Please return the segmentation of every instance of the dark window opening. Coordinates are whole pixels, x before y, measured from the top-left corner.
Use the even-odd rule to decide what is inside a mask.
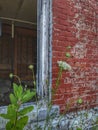
[[[12,71],[14,73],[12,74],[18,75],[22,81],[23,86],[27,85],[27,87],[32,88],[33,88],[32,81],[32,74],[28,67],[30,64],[34,65],[35,77],[36,75],[36,71],[37,53],[37,35],[36,30],[29,29],[27,28],[19,27],[15,27],[15,30],[14,39],[11,38],[11,26],[9,25],[3,24],[2,27],[2,35],[0,38],[0,93],[0,105],[4,105],[9,103],[8,96],[12,88],[11,84],[11,80],[9,79],[9,75]],[[6,97],[5,95],[6,93]]]
[[[17,82],[16,79],[13,79],[13,81],[9,78],[9,74],[12,72],[14,74],[19,76],[21,80],[24,87],[26,86],[31,89],[33,88],[32,78],[32,74],[28,67],[30,64],[34,65],[34,70],[35,76],[36,78],[37,62],[37,26],[19,22],[11,21],[8,19],[1,19],[2,27],[0,31],[1,31],[0,42],[0,106],[3,105],[8,105],[9,103],[9,95],[12,90],[12,84],[13,82]],[[2,16],[5,15],[5,18],[10,18],[17,14],[16,18],[15,19],[18,17],[23,20],[32,22],[37,23],[36,18],[37,17],[36,14],[37,6],[35,3],[36,0],[34,0],[33,6],[29,7],[30,3],[28,4],[26,4],[26,0],[24,3],[20,3],[22,4],[19,10],[14,10],[15,12],[14,12],[10,14],[10,13],[11,12],[3,14],[5,13],[2,11],[1,10],[0,17],[4,17]],[[14,22],[14,38],[12,38],[12,22]],[[16,8],[16,6],[10,3],[11,4],[8,4],[7,8],[11,10],[11,6],[15,6]],[[4,5],[3,0],[0,3],[3,7]],[[25,11],[26,8],[27,10],[27,14],[23,11]],[[34,7],[35,7],[34,11],[31,9]],[[18,0],[16,0],[17,2],[17,7],[18,5]],[[33,17],[30,19],[31,15]],[[34,19],[36,21],[31,21]],[[14,7],[12,9],[13,12]],[[24,15],[21,14],[23,13]],[[33,13],[31,12],[33,11]],[[35,14],[34,12],[35,10]]]

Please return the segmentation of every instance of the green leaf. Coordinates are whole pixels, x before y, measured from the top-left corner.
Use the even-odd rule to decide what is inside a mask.
[[[94,126],[93,125],[92,130],[98,130],[98,126]]]
[[[18,85],[14,83],[13,84],[13,88],[15,96],[18,98],[17,91],[18,89]]]
[[[15,97],[19,100],[21,100],[23,92],[23,88],[20,84],[18,87],[18,85],[14,83],[13,86]]]
[[[9,105],[7,109],[7,113],[5,114],[0,114],[0,116],[4,118],[5,119],[15,120],[16,118],[16,106],[12,105]]]
[[[48,130],[51,130],[51,127],[49,127]]]
[[[6,114],[0,114],[0,118],[1,117],[5,119],[10,119],[8,115]]]
[[[24,95],[22,99],[23,104],[24,103],[28,101],[34,97],[36,93],[37,92],[30,92],[28,89],[27,91]]]
[[[23,129],[27,123],[28,121],[28,116],[25,116],[21,118],[17,121],[16,128],[18,130],[23,130]]]
[[[17,98],[13,95],[15,94],[10,94],[10,100],[12,104],[17,104]]]
[[[98,118],[97,116],[95,124],[97,124],[98,126]]]
[[[7,122],[6,126],[6,130],[16,130],[14,129],[13,128],[14,124],[10,121],[8,122]]]
[[[21,98],[23,92],[23,88],[20,84],[18,88],[18,94],[17,92],[18,98]]]
[[[28,106],[30,107],[27,107],[23,109],[18,112],[19,116],[22,116],[32,111],[34,108],[33,106]]]
[[[76,130],[81,130],[83,129],[78,127]]]
[[[9,119],[14,120],[16,119],[16,115],[17,107],[14,105],[12,104],[8,106],[7,110],[7,114],[9,118]]]

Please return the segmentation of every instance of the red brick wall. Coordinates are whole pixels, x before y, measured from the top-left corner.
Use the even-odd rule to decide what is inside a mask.
[[[98,4],[97,0],[53,0],[53,45],[52,43],[53,49],[53,56],[52,60],[53,64],[52,63],[53,73],[53,78],[52,83],[54,88],[56,80],[58,69],[57,61],[62,60],[67,62],[72,66],[72,70],[69,72],[63,72],[61,83],[61,84],[56,94],[54,99],[54,103],[60,105],[61,109],[61,110],[65,109],[66,103],[70,102],[74,102],[71,107],[75,107],[77,99],[80,97],[83,99],[83,106],[87,106],[87,102],[90,106],[94,106],[98,105]],[[71,57],[69,58],[65,57],[66,53],[70,53]],[[69,45],[72,48],[68,49]]]

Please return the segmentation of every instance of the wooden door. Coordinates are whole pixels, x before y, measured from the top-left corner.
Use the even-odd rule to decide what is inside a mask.
[[[15,36],[13,40],[11,37],[11,26],[5,25],[4,25],[3,29],[3,33],[1,37],[0,38],[0,76],[1,78],[8,79],[9,75],[9,73],[13,72],[15,74],[19,76],[22,80],[26,81],[30,81],[32,78],[30,70],[29,71],[28,67],[30,64],[34,65],[35,72],[36,74],[36,66],[37,48],[37,35],[35,30],[24,28],[19,27],[15,27]]]
[[[27,81],[33,80],[32,79],[32,75],[29,69],[28,70],[28,66],[31,64],[34,65],[35,71],[36,69],[36,60],[37,50],[37,46],[36,31],[34,31],[22,28],[16,28],[15,37],[15,54],[14,69],[15,74],[19,76],[22,80]]]
[[[34,65],[35,73],[36,76],[36,64],[37,46],[37,42],[36,31],[29,29],[25,28],[15,27],[15,36],[13,40],[11,37],[11,26],[5,25],[3,27],[2,37],[1,35],[0,40],[0,105],[5,105],[9,104],[9,95],[12,91],[11,81],[9,77],[9,74],[12,72],[17,75],[21,78],[23,84],[25,85],[25,84],[32,89],[33,88],[32,81],[32,74],[28,67],[30,64]],[[16,81],[15,78],[14,81]]]
[[[12,70],[12,62],[13,56],[12,58],[13,55],[12,54],[13,48],[12,41],[10,33],[9,27],[6,28],[5,26],[3,29],[2,36],[0,38],[0,78],[7,78],[8,80],[9,74]]]

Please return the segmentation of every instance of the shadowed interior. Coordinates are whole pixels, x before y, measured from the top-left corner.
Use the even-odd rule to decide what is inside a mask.
[[[0,30],[1,34],[0,39],[0,105],[5,105],[9,104],[9,94],[12,90],[12,86],[11,85],[13,81],[16,81],[16,79],[10,80],[9,77],[9,73],[11,73],[11,72],[20,77],[24,86],[27,85],[27,87],[28,87],[32,89],[33,88],[32,81],[32,74],[28,68],[29,64],[33,64],[35,69],[34,71],[36,77],[36,72],[37,52],[37,0],[14,0],[16,1],[10,0],[0,0]],[[14,23],[14,38],[12,38],[12,23]]]

